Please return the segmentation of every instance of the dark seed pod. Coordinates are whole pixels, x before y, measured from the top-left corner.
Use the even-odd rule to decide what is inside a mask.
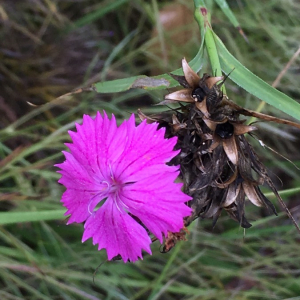
[[[207,91],[204,91],[206,90],[202,88],[204,87],[199,87],[195,88],[192,92],[192,97],[196,100],[194,101],[201,102],[202,102],[206,96],[207,95]]]
[[[220,137],[223,139],[227,139],[233,136],[234,132],[234,127],[231,123],[227,121],[226,123],[217,124],[216,126],[215,133]]]

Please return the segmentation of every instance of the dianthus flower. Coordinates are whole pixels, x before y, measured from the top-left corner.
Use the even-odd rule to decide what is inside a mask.
[[[192,199],[181,191],[182,184],[174,182],[179,174],[178,167],[165,165],[180,151],[173,151],[177,138],[164,139],[165,132],[164,128],[157,130],[158,123],[148,124],[144,121],[136,127],[134,115],[118,127],[114,115],[110,120],[105,113],[103,117],[98,112],[94,120],[89,115],[84,115],[82,125],[76,124],[77,132],[68,131],[74,143],[66,144],[71,152],[63,152],[66,159],[63,163],[57,165],[60,169],[61,176],[59,183],[63,184],[66,188],[61,201],[67,209],[66,215],[71,215],[67,224],[85,222],[82,241],[92,238],[94,245],[98,243],[98,250],[105,248],[109,261],[119,254],[124,261],[135,261],[142,256],[142,250],[151,254],[149,233],[151,232],[162,244],[163,236],[167,236],[168,232],[179,232],[183,227],[183,218],[191,214],[191,209],[184,203]]]

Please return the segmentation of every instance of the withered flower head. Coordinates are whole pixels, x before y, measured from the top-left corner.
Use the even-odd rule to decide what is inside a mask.
[[[249,115],[250,111],[241,108],[229,100],[221,91],[219,82],[223,80],[223,77],[213,77],[206,74],[201,78],[191,69],[184,58],[182,64],[184,76],[170,75],[182,85],[183,89],[167,95],[161,104],[180,103],[179,109],[170,110],[160,114],[148,116],[139,111],[140,119],[146,119],[150,122],[159,122],[161,127],[166,127],[166,137],[178,136],[178,141],[174,149],[182,151],[169,163],[180,165],[180,177],[184,184],[184,192],[194,198],[188,204],[193,210],[193,214],[185,219],[185,227],[197,218],[213,218],[214,225],[223,209],[235,220],[239,222],[242,227],[247,228],[251,226],[245,216],[245,204],[246,196],[254,205],[264,207],[276,214],[274,206],[264,195],[259,186],[264,184],[269,187],[281,202],[281,199],[266,169],[260,161],[254,150],[246,138],[245,135],[257,129],[253,126],[244,124],[245,120],[240,119],[240,114]],[[186,102],[185,106],[180,102]]]

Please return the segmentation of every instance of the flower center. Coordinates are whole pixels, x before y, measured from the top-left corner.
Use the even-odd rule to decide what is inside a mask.
[[[115,205],[119,211],[124,211],[127,207],[120,198],[120,193],[124,184],[120,182],[119,182],[112,177],[107,180],[104,180],[100,182],[101,187],[95,195],[95,193],[91,193],[91,198],[89,202],[88,209],[89,213],[92,214],[96,211],[109,199],[109,201],[113,201]]]
[[[122,184],[114,180],[111,180],[111,181],[106,190],[108,194],[112,195],[113,194],[117,193],[122,187]]]

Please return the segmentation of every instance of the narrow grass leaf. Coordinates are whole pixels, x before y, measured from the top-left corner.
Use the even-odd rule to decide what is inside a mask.
[[[93,22],[101,18],[108,13],[115,10],[120,6],[125,3],[129,1],[127,0],[116,0],[114,1],[113,1],[109,4],[104,6],[100,6],[99,8],[92,12],[87,14],[81,18],[74,22],[74,27],[81,27],[85,25]]]
[[[233,80],[237,84],[251,94],[264,101],[287,114],[295,118],[300,121],[300,104],[294,100],[283,93],[277,90],[261,79],[250,71],[244,66],[228,51],[223,43],[218,36],[214,33],[215,40],[220,58],[221,65],[222,69],[226,74],[230,73],[229,78]]]
[[[200,9],[198,8],[202,7],[206,8],[206,5],[204,0],[194,0],[194,4],[196,9]]]
[[[240,28],[240,24],[239,23],[229,6],[226,0],[215,0],[216,2],[232,24],[233,26],[239,29]]]
[[[41,221],[58,220],[64,219],[66,218],[64,214],[66,210],[62,209],[60,210],[39,211],[25,212],[1,212],[0,215],[0,225],[4,225],[11,224],[27,222]]]
[[[125,37],[119,44],[115,46],[106,60],[104,64],[103,69],[101,75],[101,80],[104,80],[107,73],[112,62],[126,46],[137,33],[137,30],[134,30]]]
[[[162,87],[166,88],[170,86],[170,82],[167,80],[163,78],[161,79],[157,79],[149,77],[144,75],[139,75],[141,76],[136,76],[128,78],[113,80],[112,81],[98,82],[92,85],[92,88],[98,93],[112,93],[121,92],[134,88],[153,89]]]
[[[294,226],[292,225],[275,226],[268,228],[261,228],[255,227],[257,223],[253,222],[252,223],[253,227],[249,229],[247,229],[245,234],[245,238],[252,238],[256,237],[257,238],[268,237],[276,232],[277,235],[279,233],[286,234],[294,229]],[[240,228],[234,228],[236,229],[229,230],[221,234],[222,237],[225,237],[229,239],[239,239],[243,238],[244,232],[245,231]],[[241,234],[236,234],[239,232]]]

